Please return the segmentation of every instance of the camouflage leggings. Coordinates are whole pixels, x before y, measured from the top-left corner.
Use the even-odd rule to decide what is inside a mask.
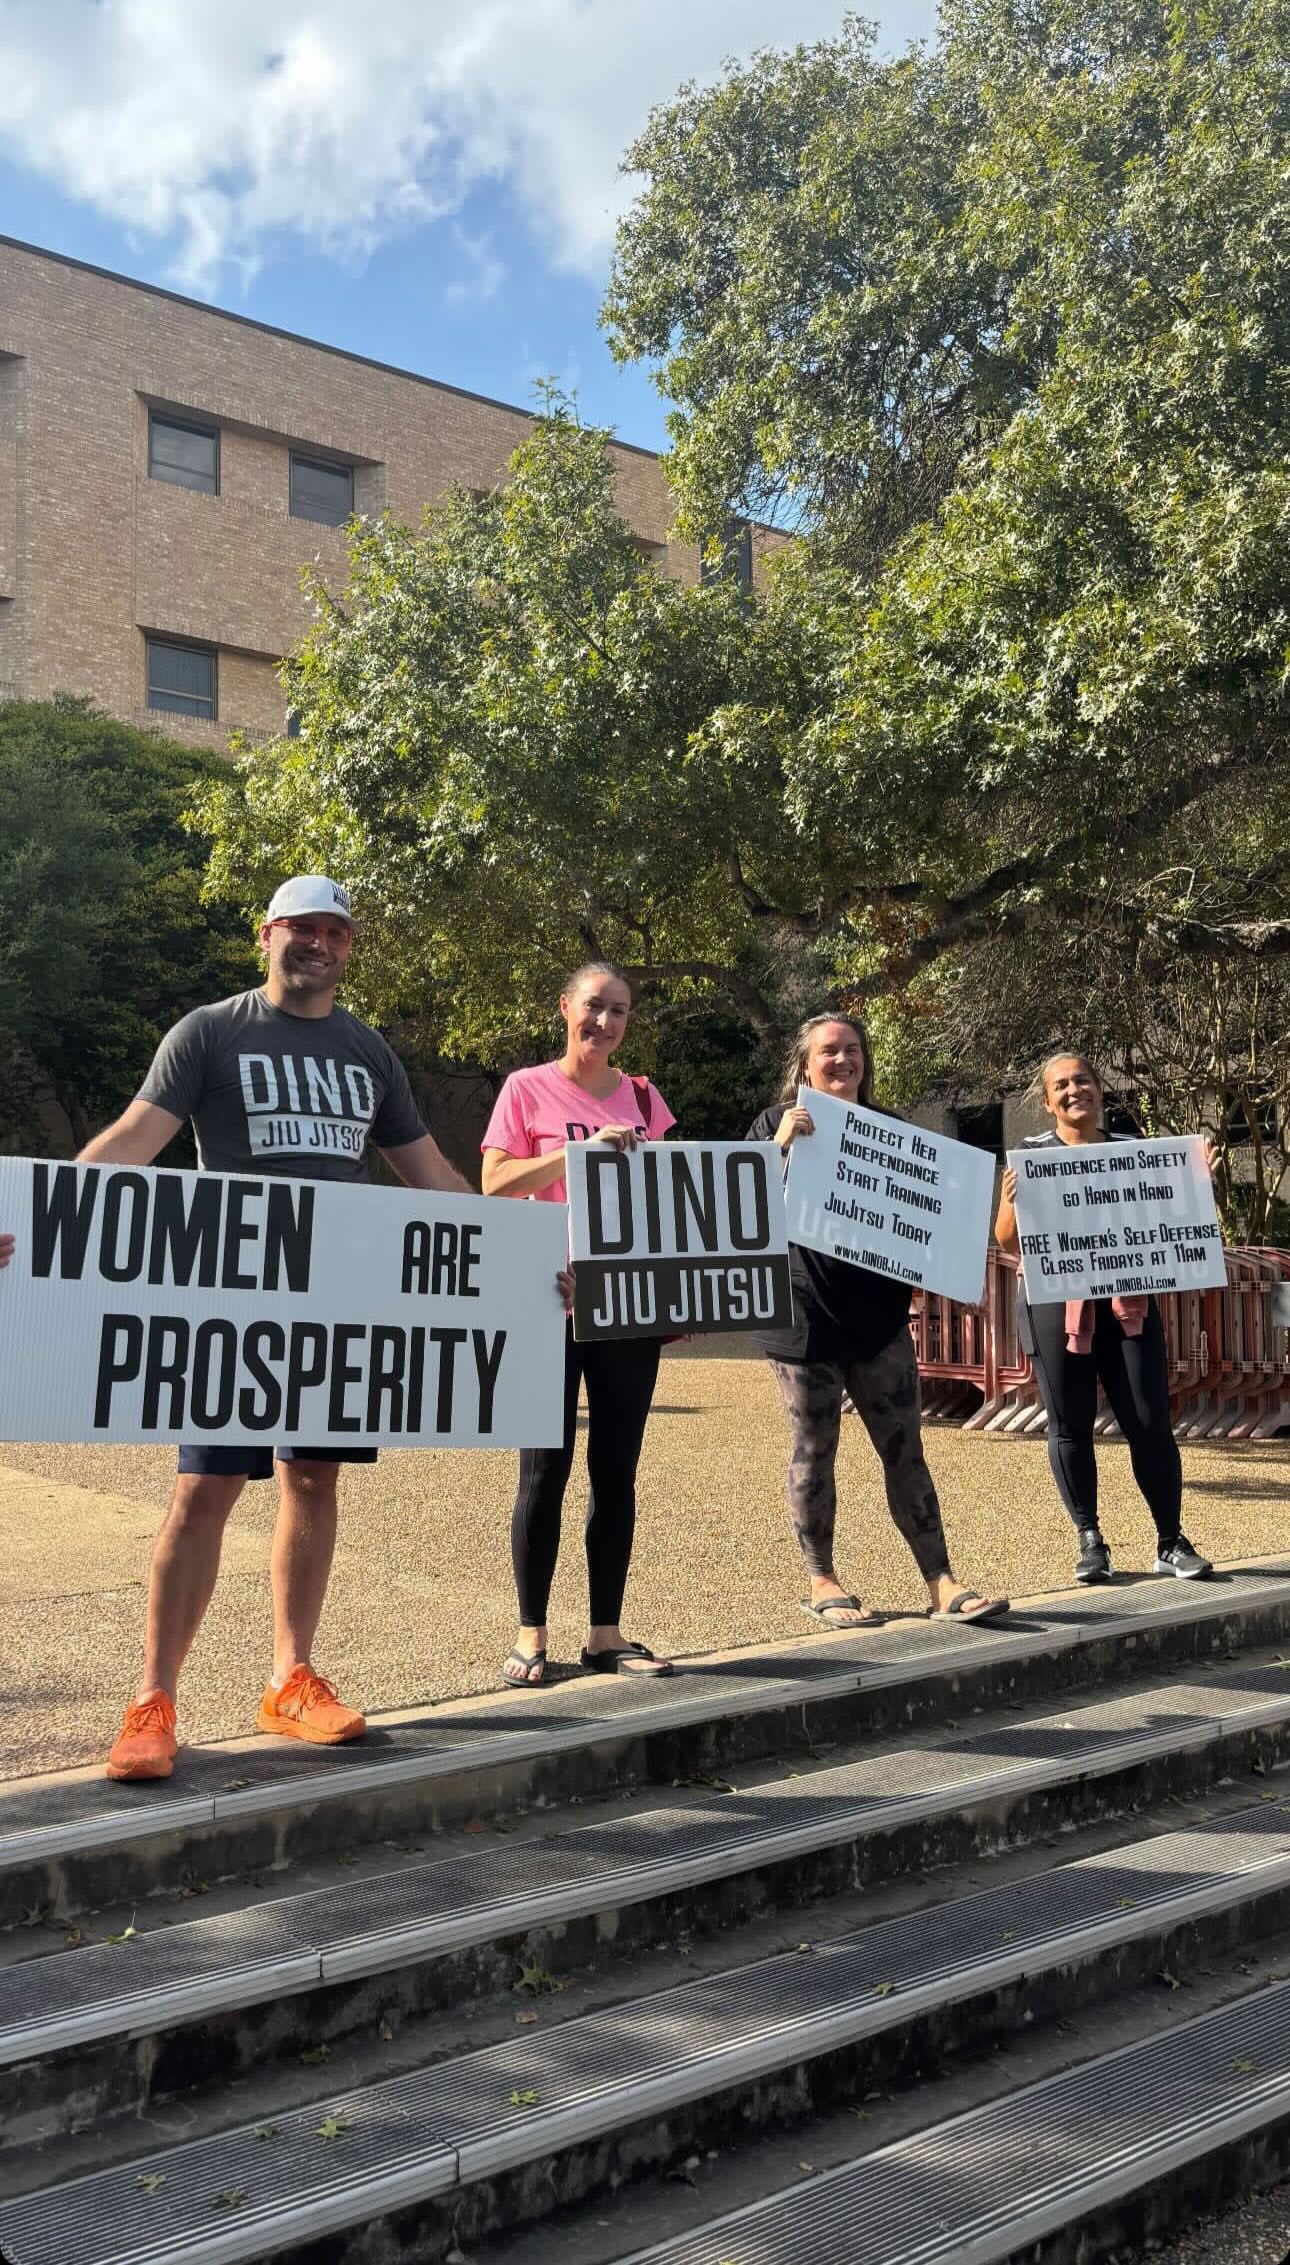
[[[874,1358],[846,1363],[771,1363],[792,1427],[792,1449],[787,1478],[788,1508],[810,1575],[834,1578],[833,1543],[836,1512],[835,1464],[844,1388],[848,1393],[882,1461],[890,1513],[926,1580],[950,1571],[938,1499],[921,1445],[919,1384],[915,1354],[908,1330],[903,1328]]]

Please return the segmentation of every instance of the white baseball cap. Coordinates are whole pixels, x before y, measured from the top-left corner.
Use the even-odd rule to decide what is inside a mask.
[[[267,909],[266,922],[315,915],[327,915],[340,918],[353,928],[350,891],[325,876],[305,875],[288,879],[276,891]]]

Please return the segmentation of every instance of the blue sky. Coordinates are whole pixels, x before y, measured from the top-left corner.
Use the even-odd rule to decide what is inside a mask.
[[[643,446],[664,445],[663,406],[645,370],[615,368],[597,324],[616,215],[628,193],[616,161],[649,109],[685,79],[711,80],[725,56],[830,35],[842,26],[844,0],[365,0],[93,0],[0,0],[0,231],[485,394],[523,403],[548,373],[576,391],[584,413]],[[888,0],[870,12],[888,49],[932,31],[931,0]]]

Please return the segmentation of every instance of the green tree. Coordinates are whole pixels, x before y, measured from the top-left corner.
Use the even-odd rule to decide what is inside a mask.
[[[678,1003],[699,990],[770,1030],[769,960],[753,930],[740,881],[745,860],[785,892],[814,885],[815,857],[802,857],[782,810],[779,710],[801,703],[807,665],[782,616],[769,625],[727,582],[689,588],[647,562],[616,510],[606,435],[586,429],[557,401],[513,457],[504,491],[449,496],[416,532],[385,519],[355,529],[345,592],[312,581],[316,621],[285,673],[300,737],[245,750],[234,773],[208,784],[199,808],[216,841],[211,886],[252,904],[282,871],[305,866],[341,872],[355,888],[365,930],[352,990],[366,1011],[443,1052],[489,1058],[529,1051],[569,966],[603,952],[628,962],[647,993]],[[738,744],[726,746],[726,715],[739,716]]]
[[[732,510],[778,510],[798,527],[801,550],[773,598],[831,658],[828,682],[783,740],[786,807],[799,837],[836,876],[815,914],[862,993],[901,987],[973,939],[1017,932],[1095,879],[1121,884],[1127,918],[1174,918],[1169,886],[1143,908],[1163,828],[1181,813],[1202,840],[1223,817],[1230,781],[1268,810],[1286,798],[1286,335],[1285,0],[949,0],[939,45],[884,65],[857,20],[838,41],[753,63],[659,111],[627,160],[645,184],[623,227],[606,317],[619,355],[654,357],[673,401],[674,470],[683,521],[694,532]],[[1178,918],[1175,947],[1266,957],[1290,948],[1288,909],[1262,881],[1218,920]],[[764,918],[805,913],[765,888]]]
[[[229,909],[202,903],[206,844],[185,826],[185,808],[197,782],[217,775],[224,759],[162,740],[66,701],[0,704],[0,1037],[10,1064],[0,1134],[10,1146],[34,1134],[30,1097],[41,1084],[53,1094],[76,1139],[130,1098],[164,1029],[191,1007],[255,981],[256,962],[245,924]]]

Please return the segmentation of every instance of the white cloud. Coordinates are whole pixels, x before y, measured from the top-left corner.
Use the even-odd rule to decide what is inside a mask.
[[[616,218],[630,192],[615,169],[652,103],[666,99],[683,79],[714,77],[726,56],[826,35],[840,27],[847,0],[363,0],[80,0],[0,0],[0,153],[120,224],[175,245],[171,272],[189,287],[210,290],[228,265],[252,271],[274,239],[286,234],[333,252],[362,255],[405,228],[455,212],[475,184],[505,179],[558,265],[602,276]],[[876,10],[890,45],[929,30],[932,0],[888,0]]]

